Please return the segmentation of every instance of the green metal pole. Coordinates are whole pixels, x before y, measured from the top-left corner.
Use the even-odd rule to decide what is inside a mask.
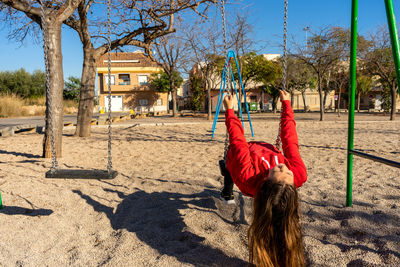
[[[347,159],[347,180],[346,203],[347,208],[352,206],[352,186],[353,172],[352,174],[353,166],[353,156],[349,151],[353,149],[354,139],[354,116],[355,98],[356,76],[356,68],[357,46],[357,31],[358,9],[358,0],[352,0],[351,32],[350,57],[350,90],[348,112],[348,136]]]
[[[395,69],[397,78],[398,89],[399,95],[400,93],[400,72],[399,41],[396,23],[393,6],[393,1],[391,0],[385,0],[386,12],[388,22],[388,26],[390,34],[393,57],[395,65]]]
[[[2,209],[2,205],[1,192],[0,193],[0,209]]]

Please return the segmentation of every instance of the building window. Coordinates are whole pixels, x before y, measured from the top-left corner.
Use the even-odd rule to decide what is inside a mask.
[[[120,79],[119,85],[130,85],[130,75],[128,74],[119,74],[119,81]]]
[[[138,81],[139,85],[144,85],[148,84],[148,76],[146,75],[138,75]]]
[[[110,82],[112,83],[110,83],[111,85],[115,85],[115,75],[110,75],[110,79],[111,77]],[[109,83],[108,80],[109,76],[107,73],[105,76],[105,82],[107,86]]]
[[[157,99],[157,101],[156,105],[158,106],[162,106],[162,99]]]
[[[148,99],[140,99],[139,101],[139,105],[142,106],[147,106],[148,104]]]
[[[253,102],[257,102],[257,96],[256,95],[252,95],[251,97],[250,95],[250,101]]]

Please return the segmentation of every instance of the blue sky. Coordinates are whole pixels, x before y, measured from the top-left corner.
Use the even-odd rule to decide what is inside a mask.
[[[293,35],[297,42],[305,42],[305,31],[302,29],[307,26],[314,29],[326,26],[335,26],[350,27],[351,9],[351,0],[335,0],[331,1],[311,0],[289,0],[288,13],[288,31],[289,35]],[[282,53],[278,44],[282,42],[281,39],[283,28],[283,0],[279,1],[275,0],[245,0],[238,4],[228,4],[226,8],[228,14],[233,14],[236,10],[240,12],[245,12],[250,15],[249,20],[254,25],[254,38],[258,41],[265,41],[269,44],[260,52],[265,53]],[[43,53],[42,46],[28,40],[22,45],[12,40],[7,39],[7,29],[0,29],[0,46],[1,56],[0,71],[13,70],[24,68],[30,72],[36,69],[44,70]],[[62,42],[64,77],[73,76],[80,77],[82,66],[82,51],[80,42],[76,33],[71,30],[64,28],[62,35]],[[386,25],[386,16],[384,2],[383,0],[364,0],[359,2],[359,9],[358,30],[360,34],[366,34],[374,29],[379,25]],[[394,9],[397,20],[400,21],[400,1],[394,0]]]

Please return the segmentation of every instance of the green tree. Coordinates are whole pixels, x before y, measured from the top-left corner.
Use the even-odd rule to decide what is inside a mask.
[[[339,61],[345,58],[348,53],[350,37],[349,30],[338,27],[322,28],[319,32],[311,32],[311,37],[308,42],[307,47],[303,47],[297,44],[297,52],[295,56],[311,67],[317,78],[317,85],[320,101],[320,121],[324,119],[325,106],[324,108],[324,88],[326,89],[330,79],[330,73],[333,73],[332,69],[337,65]]]
[[[390,120],[395,120],[396,114],[396,106],[398,91],[398,86],[393,57],[389,35],[386,27],[382,27],[377,29],[375,33],[370,36],[370,50],[362,56],[362,63],[364,68],[372,77],[377,77],[382,87],[383,106],[388,105],[385,103],[389,102],[391,112],[390,115]]]
[[[32,75],[31,78],[31,97],[37,97],[44,96],[46,92],[46,73],[40,70],[35,70]]]
[[[10,71],[0,72],[0,93],[7,94],[14,94],[24,98],[33,98],[45,95],[45,88],[46,80],[45,73],[41,71],[37,70],[32,74],[28,73],[25,69],[22,68],[18,70],[11,72]]]
[[[391,110],[391,88],[389,88],[385,83],[382,87],[383,91],[382,92],[382,102],[381,106],[385,112],[387,112]]]
[[[161,71],[162,72],[151,74],[150,80],[150,84],[159,92],[168,92],[169,94],[170,89],[169,78],[167,74],[165,72]]]
[[[162,72],[152,74],[150,80],[150,82],[158,92],[170,92],[173,90],[172,89],[170,85],[170,81],[169,77],[165,72],[161,71]],[[183,81],[183,78],[181,77],[179,72],[175,71],[172,75],[173,82],[176,87],[180,87]]]
[[[71,76],[64,82],[64,85],[63,98],[69,100],[79,101],[79,97],[80,93],[81,82],[80,78]]]
[[[153,87],[159,92],[167,92],[169,97],[169,94],[173,93],[177,90],[174,89],[180,87],[183,82],[183,78],[181,77],[179,72],[175,71],[172,73],[171,78],[172,76],[172,80],[171,82],[170,77],[166,72],[162,71],[161,72],[152,74],[150,78],[150,82]],[[169,105],[167,105],[168,110],[169,109]],[[171,86],[172,84],[173,88]]]
[[[252,89],[257,88],[256,86],[249,88],[250,83],[256,84],[257,82],[261,82],[266,86],[262,88],[262,93],[270,91],[265,88],[270,87],[271,82],[276,80],[281,73],[279,63],[267,60],[263,55],[258,55],[254,52],[250,52],[245,54],[241,60],[242,63],[241,76],[244,89],[247,92]],[[239,75],[235,61],[232,58],[230,64],[234,75],[235,81],[237,85],[239,85]],[[216,60],[217,69],[219,74],[221,74],[224,66],[225,60],[221,57]],[[239,98],[241,99],[241,93],[240,87],[236,86],[239,92]],[[262,96],[262,101],[263,103],[264,96]],[[279,90],[278,95],[279,97]]]
[[[329,87],[333,90],[338,91],[337,108],[338,115],[340,118],[340,113],[341,101],[345,98],[347,99],[348,95],[349,79],[349,72],[347,66],[342,64],[338,64],[332,73],[330,77]],[[342,90],[344,94],[342,95]]]
[[[245,91],[250,82],[256,82],[258,77],[265,71],[265,68],[269,70],[270,70],[270,62],[262,55],[258,55],[254,52],[249,52],[251,53],[248,53],[243,56],[241,73],[243,85]],[[239,81],[238,73],[236,68],[236,64],[231,64],[234,71],[234,75],[236,80]]]
[[[357,111],[360,112],[360,99],[361,95],[364,95],[371,91],[373,82],[371,77],[364,75],[359,75],[361,76],[357,76],[356,82],[356,86],[357,104]]]
[[[26,98],[30,96],[30,92],[31,76],[28,72],[24,71],[26,70],[22,68],[12,73],[11,74],[8,80],[7,85],[8,86],[11,93],[14,94],[18,95],[24,98]]]
[[[3,94],[11,94],[11,91],[9,86],[8,85],[8,81],[9,81],[12,74],[8,71],[4,71],[6,72],[0,72],[0,93]]]
[[[291,102],[293,106],[293,98],[295,90],[301,92],[304,106],[304,111],[307,112],[306,99],[306,90],[314,87],[315,83],[315,77],[311,68],[301,60],[296,58],[290,55],[288,58],[287,71],[288,69],[287,76],[287,84],[288,82],[287,88],[289,93],[291,93]]]
[[[263,83],[264,87],[261,89],[272,97],[272,104],[273,112],[276,113],[277,102],[279,97],[279,90],[282,89],[282,70],[281,66],[279,62],[273,61],[264,60],[259,67],[260,68],[255,80]],[[264,101],[264,96],[262,96],[262,100]]]
[[[191,97],[190,99],[191,109],[195,111],[199,111],[202,110],[203,106],[204,91],[201,86],[202,80],[201,76],[191,75],[189,79],[191,90]]]

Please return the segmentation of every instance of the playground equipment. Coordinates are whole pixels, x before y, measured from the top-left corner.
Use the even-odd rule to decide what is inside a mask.
[[[238,62],[235,54],[232,50],[228,52],[226,34],[226,26],[225,9],[225,5],[224,0],[220,0],[221,8],[221,12],[223,31],[223,35],[224,49],[227,55],[226,61],[224,65],[223,70],[221,81],[221,85],[218,98],[218,102],[213,124],[212,129],[212,138],[214,137],[216,125],[217,121],[224,95],[227,93],[233,95],[232,88],[232,83],[233,82],[235,92],[238,102],[238,106],[241,118],[242,125],[244,130],[243,117],[240,102],[237,91],[233,73],[230,63],[230,59],[234,57],[239,77],[240,84],[244,98],[246,110],[248,115],[252,135],[254,138],[254,134],[251,122],[251,120],[246,99],[246,96],[242,81]],[[229,137],[228,132],[226,132],[225,141],[224,155],[225,157],[228,149],[229,141]],[[232,76],[232,82],[230,81],[230,76]],[[226,89],[226,85],[228,85],[228,90]]]
[[[348,124],[348,137],[347,160],[347,178],[346,201],[346,207],[352,207],[352,182],[353,176],[352,172],[353,166],[353,155],[362,157],[395,167],[400,168],[400,162],[394,161],[362,152],[354,149],[354,122],[355,100],[356,74],[357,35],[358,7],[358,0],[352,0],[351,32],[350,71],[350,88]],[[392,0],[385,0],[385,4],[392,49],[398,85],[400,85],[400,70],[399,43],[395,19]],[[399,88],[399,95],[400,93],[400,86]]]
[[[235,55],[234,51],[229,51],[227,55],[226,61],[224,65],[223,70],[220,89],[218,98],[218,102],[212,128],[212,139],[214,136],[217,122],[223,98],[226,93],[229,93],[233,95],[230,88],[227,89],[226,84],[228,84],[228,87],[232,87],[229,77],[231,74],[235,94],[239,104],[240,102],[237,90],[233,72],[230,64],[230,60],[232,57],[235,61],[240,83],[241,90],[244,97],[245,106],[248,117],[252,135],[254,138],[254,134],[250,116],[249,109],[246,99],[246,94],[244,89],[240,72],[239,66],[236,55]],[[238,105],[239,111],[241,118],[243,129],[245,128],[243,118],[242,110],[240,105]]]
[[[54,138],[52,112],[53,107],[50,96],[47,98],[48,108],[48,118],[49,122],[52,156],[52,165],[50,169],[46,174],[46,178],[61,178],[84,179],[114,179],[118,174],[116,171],[112,170],[111,145],[111,101],[108,102],[108,159],[107,170],[93,170],[71,169],[59,169],[59,168],[56,156],[56,152]],[[46,72],[46,91],[48,96],[50,94],[49,77],[49,69],[47,57],[47,52],[48,48],[46,35],[47,33],[46,25],[44,22],[45,18],[44,5],[43,1],[39,0],[41,5],[41,18],[43,27],[42,29],[44,38],[44,45],[43,43]],[[108,44],[108,80],[111,80],[111,4],[110,0],[108,0],[107,12],[108,22],[108,34],[107,38]],[[111,99],[111,83],[108,83],[108,87],[109,99]]]
[[[254,138],[254,134],[248,107],[246,100],[246,96],[242,81],[241,75],[237,59],[235,53],[232,51],[227,52],[226,30],[225,7],[224,0],[221,0],[221,13],[223,30],[223,34],[224,48],[227,53],[227,58],[223,70],[221,81],[221,85],[218,98],[218,102],[215,116],[212,128],[212,138],[214,137],[216,125],[222,102],[225,93],[231,93],[232,96],[234,92],[229,92],[230,89],[226,90],[226,85],[231,86],[230,76],[232,76],[232,80],[234,85],[234,90],[239,104],[240,103],[233,74],[230,63],[230,59],[234,57],[238,73],[239,79],[243,94],[247,113],[251,130],[252,135]],[[286,92],[287,80],[287,74],[286,70],[287,62],[287,20],[288,0],[284,0],[284,25],[283,48],[283,63],[282,67],[283,71],[282,88]],[[276,146],[279,150],[281,142],[280,138],[281,126],[281,119],[279,122],[279,128],[276,140]],[[229,142],[229,137],[226,131],[224,154],[224,159],[227,153]],[[242,125],[244,130],[243,117],[240,104],[238,105],[241,118]],[[228,75],[230,71],[231,75]]]

